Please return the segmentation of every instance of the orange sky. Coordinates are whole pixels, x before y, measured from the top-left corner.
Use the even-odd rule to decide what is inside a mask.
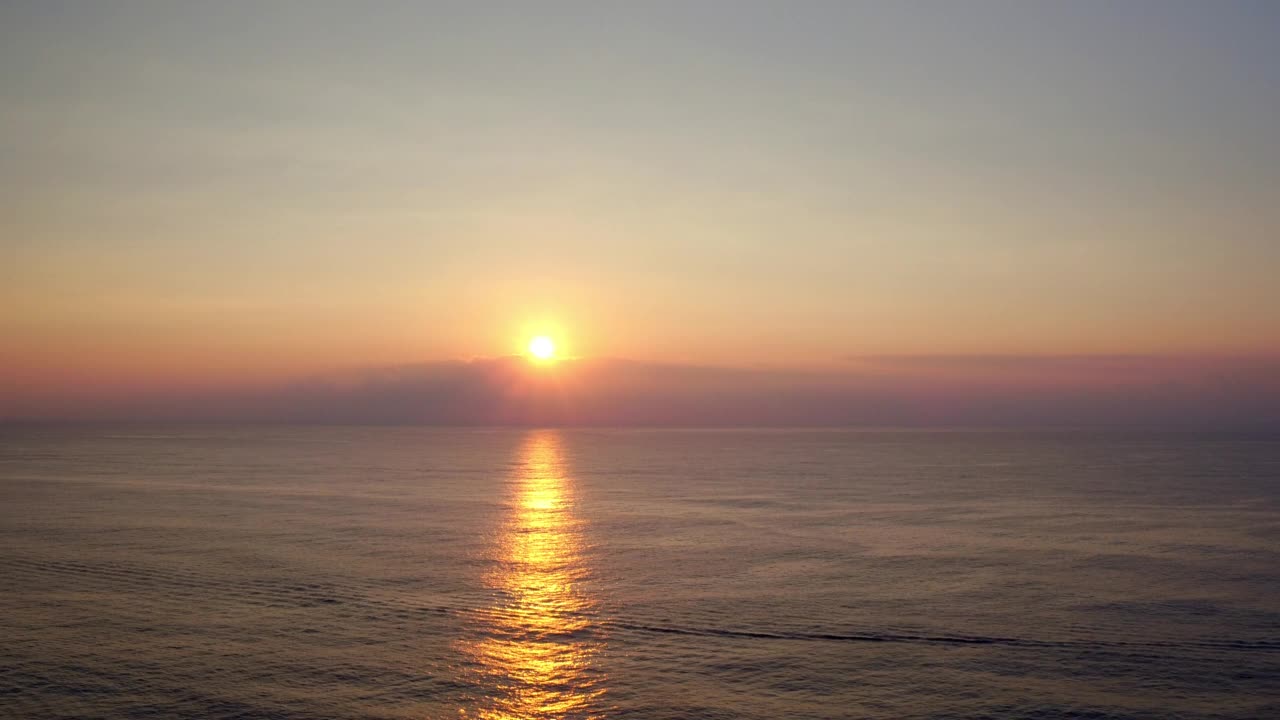
[[[913,7],[837,4],[782,18],[762,5],[712,3],[695,8],[623,6],[592,10],[405,7],[192,6],[49,9],[39,5],[0,8],[0,392],[11,398],[90,396],[151,388],[256,386],[344,370],[498,357],[516,353],[533,332],[552,333],[566,355],[674,365],[841,371],[850,357],[1055,356],[1268,357],[1280,354],[1280,155],[1277,21],[1269,8],[1179,9],[1156,23],[1107,7]]]

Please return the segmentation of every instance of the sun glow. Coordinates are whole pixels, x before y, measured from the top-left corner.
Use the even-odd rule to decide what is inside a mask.
[[[553,359],[555,355],[556,350],[554,342],[551,338],[545,335],[539,335],[531,339],[528,346],[528,351],[533,358],[544,361]]]

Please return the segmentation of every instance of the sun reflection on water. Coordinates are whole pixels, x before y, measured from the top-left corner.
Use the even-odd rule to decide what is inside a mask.
[[[602,643],[592,625],[596,602],[581,588],[586,575],[580,524],[574,513],[573,483],[567,476],[558,434],[553,431],[531,432],[522,447],[513,482],[512,506],[498,541],[497,564],[486,579],[497,600],[482,616],[478,637],[464,644],[463,652],[478,669],[487,694],[473,716],[490,720],[600,717],[598,700],[603,691],[603,676],[591,664]]]

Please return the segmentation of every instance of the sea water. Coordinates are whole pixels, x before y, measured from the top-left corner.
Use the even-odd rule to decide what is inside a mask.
[[[121,426],[0,429],[0,716],[16,718],[1076,718],[1280,718],[1280,438],[1266,436],[1122,433],[817,430],[619,430]]]

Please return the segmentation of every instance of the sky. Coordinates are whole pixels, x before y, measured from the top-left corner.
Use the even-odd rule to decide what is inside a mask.
[[[165,416],[457,422],[1104,422],[1122,408],[1136,421],[1275,422],[1280,352],[1280,6],[1269,2],[381,2],[9,2],[0,6],[0,419]],[[566,361],[540,368],[508,363],[537,332],[553,335]],[[381,398],[389,376],[406,385],[397,406],[353,399],[352,382]],[[550,393],[536,411],[507,408],[511,384]],[[574,387],[573,413],[546,387]]]

